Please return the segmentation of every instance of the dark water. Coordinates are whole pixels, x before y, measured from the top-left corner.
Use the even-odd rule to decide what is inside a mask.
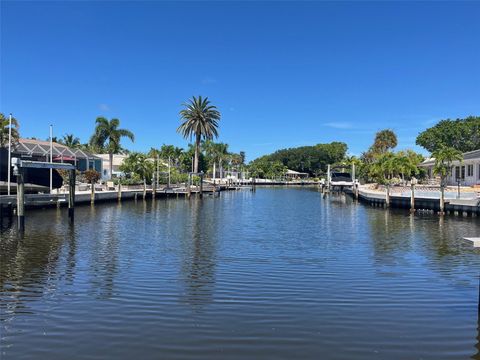
[[[69,227],[65,210],[28,211],[25,239],[18,241],[12,229],[4,228],[1,234],[0,319],[1,359],[353,359],[478,359],[478,277],[480,270],[480,252],[462,241],[462,235],[480,236],[479,218],[439,217],[367,207],[340,196],[324,200],[318,192],[307,189],[258,189],[255,194],[247,191],[227,193],[201,201],[177,199],[115,203],[77,208],[75,228]]]

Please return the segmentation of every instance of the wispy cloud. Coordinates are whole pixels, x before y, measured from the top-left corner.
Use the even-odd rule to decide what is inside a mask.
[[[354,125],[348,122],[329,122],[322,124],[325,126],[337,129],[353,129],[354,127]]]
[[[110,111],[110,107],[106,104],[99,104],[98,107],[101,111],[106,111],[104,112]]]

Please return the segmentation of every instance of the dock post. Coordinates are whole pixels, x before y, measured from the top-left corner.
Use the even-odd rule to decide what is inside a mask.
[[[69,179],[69,186],[68,207],[68,216],[71,224],[74,222],[74,216],[75,196],[75,191],[76,175],[75,170],[70,170]],[[93,183],[92,186],[93,188]]]
[[[200,185],[199,194],[200,198],[203,198],[203,173],[204,172],[200,173]]]
[[[191,182],[192,176],[190,173],[188,177],[187,193],[187,197],[190,198],[191,194]]]
[[[413,213],[415,212],[415,185],[413,181],[412,180],[411,187],[411,191],[410,208],[410,212]]]
[[[25,208],[24,203],[25,205],[24,182],[24,169],[18,166],[17,183],[17,208],[18,224],[18,228],[20,233],[24,233],[25,227]]]
[[[118,201],[121,201],[122,195],[121,185],[121,181],[119,178],[118,185]]]
[[[358,200],[359,187],[358,184],[359,186],[358,182],[355,182],[354,185],[354,195],[356,200]]]
[[[155,199],[156,193],[156,181],[157,181],[155,173],[153,174],[152,185],[152,199]]]
[[[329,163],[327,166],[327,186],[328,192],[330,192],[331,180],[331,167]]]
[[[390,191],[389,184],[387,184],[386,187],[386,191],[385,206],[388,208],[390,205]]]
[[[442,181],[440,192],[441,190],[440,199],[440,208],[439,215],[443,215],[445,214],[444,210],[445,206],[444,197],[444,185]]]
[[[94,181],[92,181],[91,184],[91,205],[94,205],[95,201],[95,190]]]

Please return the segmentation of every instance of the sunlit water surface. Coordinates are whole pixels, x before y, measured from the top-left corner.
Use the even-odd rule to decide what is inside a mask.
[[[0,311],[1,359],[364,359],[478,359],[478,277],[480,269],[480,253],[462,240],[463,236],[480,236],[479,218],[444,217],[380,209],[354,203],[345,196],[324,197],[313,189],[260,188],[254,193],[247,191],[231,192],[199,200],[175,199],[102,204],[77,207],[74,227],[69,226],[65,209],[27,211],[25,239],[19,241],[15,232],[4,220],[1,236]]]

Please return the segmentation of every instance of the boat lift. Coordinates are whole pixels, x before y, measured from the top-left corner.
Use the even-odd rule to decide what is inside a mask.
[[[17,178],[17,207],[18,227],[20,232],[23,233],[25,228],[25,200],[24,181],[25,169],[29,168],[32,169],[60,169],[69,171],[69,184],[68,207],[68,216],[71,224],[74,222],[75,187],[76,179],[76,169],[74,165],[66,163],[40,162],[38,161],[23,160],[15,157],[11,159],[11,164],[13,167],[13,173]]]

